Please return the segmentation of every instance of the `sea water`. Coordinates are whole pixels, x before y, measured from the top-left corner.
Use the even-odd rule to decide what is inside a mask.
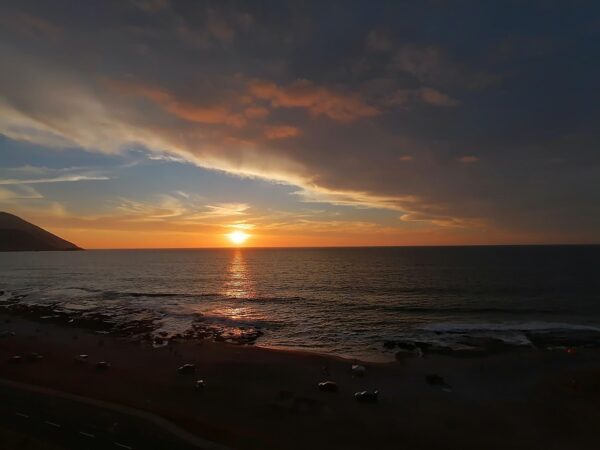
[[[304,248],[300,249],[106,250],[92,250],[77,252],[40,252],[0,253],[0,307],[46,307],[39,320],[51,319],[54,313],[74,318],[69,323],[76,325],[88,316],[101,317],[116,326],[141,321],[150,325],[150,333],[168,342],[169,337],[187,333],[196,322],[217,330],[224,337],[248,333],[255,338],[242,342],[263,346],[311,351],[372,360],[391,359],[399,349],[423,348],[453,351],[467,350],[488,341],[518,348],[572,343],[590,345],[600,342],[600,246],[489,246],[477,247]]]

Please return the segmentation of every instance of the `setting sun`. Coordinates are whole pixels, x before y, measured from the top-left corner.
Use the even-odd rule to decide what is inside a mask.
[[[243,244],[250,236],[246,233],[242,231],[236,231],[229,233],[227,236],[230,241],[234,244],[239,245]]]

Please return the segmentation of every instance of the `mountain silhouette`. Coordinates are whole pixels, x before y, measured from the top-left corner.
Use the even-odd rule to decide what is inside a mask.
[[[0,212],[0,251],[59,251],[82,250],[80,247],[57,236],[12,214],[5,212]]]

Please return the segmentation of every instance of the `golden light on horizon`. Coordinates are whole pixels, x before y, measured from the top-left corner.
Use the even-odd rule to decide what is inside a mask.
[[[242,245],[250,236],[250,235],[242,231],[237,230],[227,234],[228,239],[234,244],[237,245]]]

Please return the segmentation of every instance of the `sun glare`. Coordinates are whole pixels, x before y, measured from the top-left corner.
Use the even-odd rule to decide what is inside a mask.
[[[244,243],[250,236],[246,233],[242,231],[234,231],[226,235],[233,244],[240,245]]]

